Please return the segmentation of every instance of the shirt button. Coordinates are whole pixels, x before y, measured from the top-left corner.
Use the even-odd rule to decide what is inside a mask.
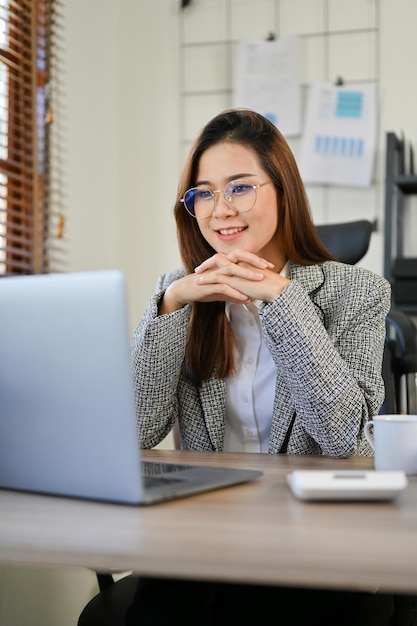
[[[246,429],[245,431],[245,435],[249,438],[254,438],[254,434],[253,433],[250,429]]]
[[[248,396],[244,394],[242,394],[241,397],[242,401],[246,403],[248,402]]]
[[[252,364],[254,360],[252,357],[250,357],[247,359],[247,363],[249,364]]]
[[[252,319],[249,320],[249,325],[252,326],[254,325],[254,320]]]

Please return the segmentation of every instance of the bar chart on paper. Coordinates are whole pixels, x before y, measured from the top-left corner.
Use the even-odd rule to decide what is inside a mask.
[[[362,158],[364,151],[364,139],[361,137],[336,136],[317,134],[314,138],[314,152],[318,155],[351,158]]]
[[[319,83],[311,86],[307,109],[306,122],[300,161],[300,170],[305,183],[329,184],[353,186],[367,186],[371,184],[375,155],[377,107],[378,103],[375,84],[367,84],[356,87],[335,86],[330,84]]]

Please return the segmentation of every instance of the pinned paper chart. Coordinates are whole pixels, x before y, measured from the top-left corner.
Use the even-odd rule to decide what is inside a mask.
[[[300,73],[300,50],[299,37],[294,35],[271,41],[253,39],[241,40],[237,46],[233,75],[233,106],[250,108],[265,116],[280,129],[285,136],[292,136],[301,134],[301,96]]]
[[[379,104],[376,84],[337,86],[326,83],[316,83],[311,86],[308,100],[304,135],[299,163],[301,174],[305,183],[330,184],[352,186],[367,186],[371,184],[375,158],[378,109]]]

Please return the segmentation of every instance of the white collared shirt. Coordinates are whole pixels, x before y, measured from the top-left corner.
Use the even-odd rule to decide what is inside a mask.
[[[237,367],[236,375],[226,380],[226,417],[224,447],[224,451],[255,452],[268,452],[269,440],[275,394],[275,388],[277,369],[263,339],[258,310],[259,302],[255,302],[248,305],[234,304],[226,304],[226,313],[229,319],[237,345],[235,354]],[[280,273],[284,276],[288,276],[288,263]]]

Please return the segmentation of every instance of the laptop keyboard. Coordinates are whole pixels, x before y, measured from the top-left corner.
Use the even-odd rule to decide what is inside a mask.
[[[196,466],[182,464],[178,464],[159,462],[145,461],[141,462],[142,469],[142,473],[144,477],[150,476],[154,476],[165,475],[173,472],[191,469]]]
[[[180,471],[194,467],[189,465],[181,464],[175,464],[159,462],[142,461],[141,464],[143,477],[145,488],[157,487],[175,483],[181,483],[185,482],[183,479],[167,475],[171,473]]]

